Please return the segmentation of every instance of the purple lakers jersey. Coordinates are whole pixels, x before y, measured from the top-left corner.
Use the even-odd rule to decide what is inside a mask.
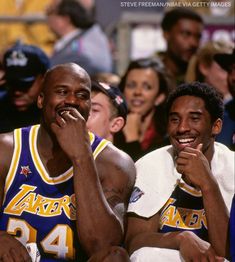
[[[203,205],[203,201],[201,192],[183,182],[180,182],[162,209],[160,217],[160,232],[164,233],[168,232],[183,231],[185,230],[194,232],[197,235],[203,240],[208,241],[208,237],[207,224],[205,212]]]
[[[0,215],[0,229],[8,232],[25,245],[32,242],[36,243],[41,254],[41,261],[70,260],[82,261],[79,258],[82,251],[77,238],[76,224],[75,197],[73,189],[73,171],[72,167],[64,173],[56,177],[50,177],[43,165],[37,149],[37,137],[39,125],[14,130],[14,152],[10,168],[5,183],[3,204]],[[94,159],[104,149],[109,142],[94,135],[95,134],[89,133]]]

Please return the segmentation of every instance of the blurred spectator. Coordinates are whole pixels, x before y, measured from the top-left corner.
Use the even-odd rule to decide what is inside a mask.
[[[47,11],[48,20],[48,24],[51,29],[56,35],[59,38],[54,47],[54,53],[52,54],[51,61],[52,65],[69,62],[75,62],[81,66],[91,75],[101,72],[112,72],[112,59],[108,40],[98,24],[94,22],[89,12],[76,0],[54,0]]]
[[[130,155],[135,161],[146,153],[167,143],[166,138],[166,124],[164,102],[168,94],[169,88],[167,80],[165,77],[164,67],[160,60],[147,58],[145,59],[139,59],[131,62],[128,67],[126,72],[121,81],[119,86],[126,99],[129,111],[127,118],[126,124],[122,131],[114,136],[114,142],[115,145]]]
[[[95,15],[95,0],[78,0],[80,3],[87,11],[88,12],[92,15]]]
[[[216,42],[209,42],[202,46],[198,51],[196,55],[192,57],[189,64],[186,76],[185,78],[186,82],[191,82],[196,81],[205,82],[209,84],[215,88],[223,95],[223,99],[225,103],[231,99],[232,97],[228,87],[227,77],[227,73],[213,58],[214,54],[225,53],[232,53],[233,44],[230,42],[226,42],[218,41]]]
[[[221,133],[217,136],[216,140],[222,143],[223,143],[235,151],[235,47],[232,54],[228,54],[224,53],[220,54],[216,54],[214,57],[215,61],[226,71],[228,72],[228,78],[227,78],[229,90],[233,98],[228,102],[225,105],[225,110],[224,114],[223,125]]]
[[[102,82],[107,84],[109,85],[118,86],[120,82],[120,78],[119,75],[112,73],[100,72],[102,73],[98,73],[94,75],[93,74],[92,80],[94,80],[98,82]]]
[[[50,0],[45,0],[41,1],[35,0],[0,0],[0,16],[9,16],[22,18],[22,22],[0,22],[0,41],[1,45],[0,52],[3,53],[18,41],[21,41],[27,44],[35,45],[43,49],[47,54],[51,53],[52,47],[55,40],[54,36],[51,32],[48,27],[42,19],[45,11],[46,6],[52,1]],[[24,17],[32,18],[32,22],[23,22]],[[37,19],[38,17],[38,22],[33,22],[33,19]],[[41,21],[39,21],[41,17]]]
[[[126,119],[127,113],[127,105],[123,96],[121,92],[118,87],[109,86],[105,83],[99,83],[92,81],[91,100],[91,109],[89,117],[87,122],[87,126],[89,130],[97,135],[113,142],[113,136],[117,133],[124,127]]]
[[[0,100],[0,133],[11,131],[16,128],[24,126],[39,123],[40,112],[36,104],[37,97],[40,91],[41,82],[44,74],[49,67],[49,60],[45,53],[39,48],[35,46],[21,44],[19,43],[6,51],[3,58],[3,65],[5,72],[5,76],[7,92]]]
[[[1,97],[5,95],[6,91],[5,82],[6,84],[5,75],[5,71],[2,64],[2,57],[0,60],[0,100],[1,98]]]
[[[184,82],[184,79],[188,64],[188,61],[197,50],[199,46],[201,36],[203,28],[203,21],[199,14],[190,9],[182,8],[171,9],[164,16],[161,25],[163,31],[163,35],[166,41],[167,47],[167,51],[158,54],[167,69],[167,73],[169,76],[173,85],[176,87],[179,83]]]

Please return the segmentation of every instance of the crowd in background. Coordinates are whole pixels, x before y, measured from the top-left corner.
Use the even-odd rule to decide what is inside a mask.
[[[0,23],[1,51],[1,83],[0,97],[4,96],[3,101],[7,100],[5,96],[7,92],[5,87],[13,84],[5,83],[8,70],[10,70],[6,64],[5,54],[7,50],[20,43],[33,45],[42,50],[48,58],[51,67],[57,64],[68,62],[74,62],[84,67],[92,79],[119,86],[127,101],[129,112],[124,130],[115,135],[114,143],[124,149],[136,159],[155,148],[167,143],[164,120],[164,102],[167,98],[168,93],[180,83],[185,82],[200,81],[210,84],[219,90],[223,96],[225,104],[232,99],[227,80],[227,73],[213,58],[216,53],[231,53],[234,47],[234,39],[221,36],[219,40],[210,40],[205,43],[201,42],[206,22],[201,18],[207,15],[220,18],[225,12],[228,16],[232,16],[233,3],[230,1],[230,6],[225,8],[208,5],[195,8],[196,13],[183,14],[183,6],[179,15],[189,19],[190,25],[183,24],[171,30],[174,23],[178,19],[177,15],[166,18],[159,24],[166,47],[166,51],[158,51],[150,57],[142,57],[136,61],[131,61],[131,57],[125,59],[130,64],[126,70],[121,76],[116,70],[117,54],[115,39],[119,36],[105,35],[111,22],[107,22],[102,15],[100,4],[105,9],[109,8],[112,14],[112,23],[117,19],[121,19],[121,14],[126,11],[135,13],[140,11],[150,13],[156,12],[163,14],[172,9],[167,7],[141,8],[115,6],[115,10],[110,9],[111,1],[105,4],[101,1],[86,0],[84,1],[78,0],[79,4],[68,1],[63,1],[59,5],[57,0],[40,2],[36,1],[3,1],[0,6],[0,15],[18,18],[14,21],[5,19]],[[159,89],[160,94],[156,94],[157,98],[153,99],[154,94],[148,94],[152,99],[146,109],[141,109],[141,105],[135,107],[142,112],[134,113],[135,109],[133,103],[137,103],[140,96],[143,101],[149,99],[144,92],[140,91],[138,95],[134,89],[126,88],[135,76],[134,73],[140,77],[141,72],[145,73],[150,67],[157,72],[155,83],[149,83]],[[1,114],[5,115],[4,108],[9,108],[1,101]],[[2,121],[1,131],[8,131],[8,127],[3,127],[6,122]],[[225,143],[230,147],[233,143],[228,138]],[[172,1],[163,1],[162,3],[170,3]],[[135,79],[137,83],[143,80]],[[157,65],[144,65],[148,63]],[[20,18],[26,20],[20,22]],[[27,122],[22,121],[23,126]],[[180,30],[186,31],[181,34]],[[25,73],[21,73],[23,78]],[[118,21],[115,26],[118,27]],[[14,120],[6,120],[10,122]]]

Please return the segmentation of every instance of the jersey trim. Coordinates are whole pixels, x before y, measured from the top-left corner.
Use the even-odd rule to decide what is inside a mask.
[[[3,203],[4,203],[7,192],[11,185],[13,181],[16,174],[16,170],[17,170],[20,157],[21,153],[22,144],[21,137],[21,129],[15,129],[13,135],[14,133],[14,148],[12,160],[10,166],[9,171],[6,177],[6,181],[4,189],[4,196]]]
[[[102,139],[102,140],[96,148],[93,153],[94,160],[95,158],[96,160],[96,158],[99,154],[107,145],[111,143],[111,142],[105,139]],[[95,141],[95,135],[93,133],[89,132],[91,146]]]
[[[202,197],[202,194],[200,190],[195,189],[195,188],[190,186],[183,182],[181,182],[180,181],[179,186],[181,189],[182,190],[187,193],[193,196],[200,197]]]
[[[37,148],[37,134],[38,136],[39,125],[35,125],[34,127],[33,125],[30,131],[29,141],[30,145],[30,149],[33,161],[38,172],[45,183],[50,184],[58,184],[66,181],[71,178],[73,174],[72,171],[72,167],[70,168],[62,174],[57,177],[50,177],[47,172],[40,158]]]
[[[32,127],[30,131],[29,141],[31,154],[36,168],[41,177],[45,183],[50,184],[58,184],[66,181],[70,179],[73,175],[73,168],[72,166],[66,171],[62,174],[56,177],[50,177],[43,164],[40,158],[37,148],[37,138],[38,132],[40,125],[36,125]],[[93,154],[94,159],[97,159],[96,158],[99,154],[110,142],[104,139],[98,144],[98,145],[94,151]],[[95,140],[95,136],[93,133],[89,132],[89,136],[91,145],[93,144]]]

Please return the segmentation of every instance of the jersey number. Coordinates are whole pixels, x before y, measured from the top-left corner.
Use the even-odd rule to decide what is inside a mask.
[[[68,225],[58,224],[53,228],[41,242],[41,245],[45,253],[55,254],[57,258],[70,259],[74,259],[74,252],[72,240],[73,240],[73,233],[71,229]],[[24,245],[27,243],[33,242],[36,243],[37,231],[25,221],[20,219],[10,218],[8,224],[7,232],[12,235]],[[18,235],[20,236],[15,236]]]

